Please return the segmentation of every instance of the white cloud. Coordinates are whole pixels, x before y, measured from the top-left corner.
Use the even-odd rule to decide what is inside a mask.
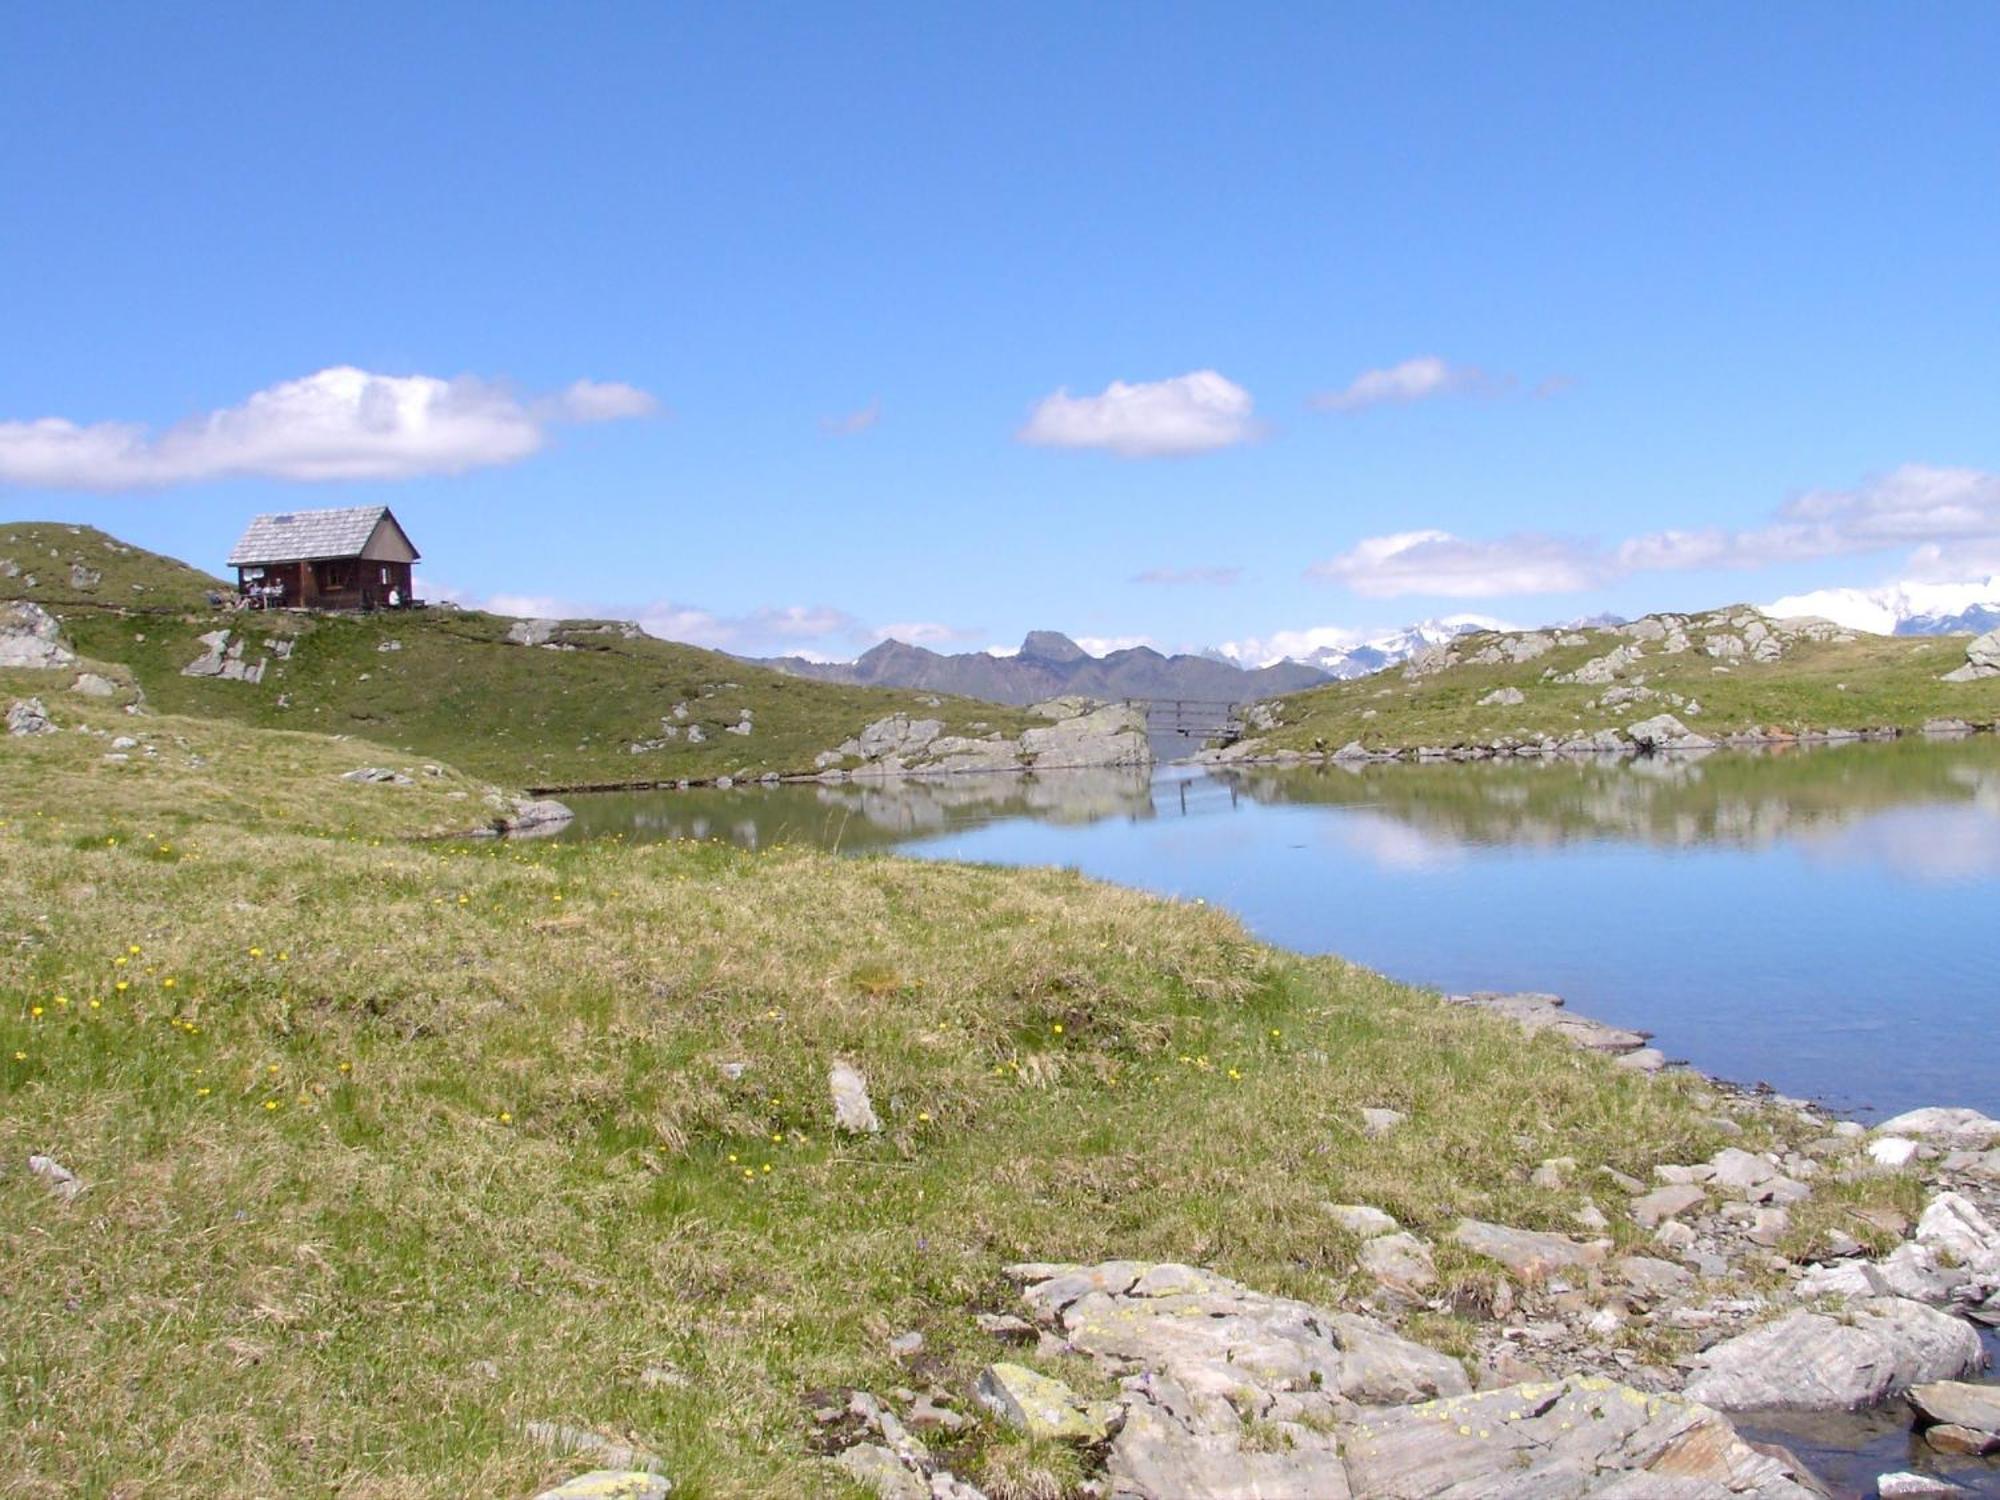
[[[1156,638],[1142,634],[1134,634],[1106,637],[1084,636],[1074,638],[1076,644],[1090,656],[1102,657],[1111,652],[1146,647],[1158,649]]]
[[[960,643],[976,638],[984,632],[978,628],[968,629],[937,622],[900,622],[878,627],[870,633],[876,642],[895,640],[909,645],[932,646]]]
[[[1250,392],[1211,369],[1158,381],[1133,383],[1114,381],[1100,395],[1072,396],[1065,387],[1038,402],[1016,440],[1038,446],[1103,449],[1129,458],[1186,455],[1237,445],[1258,435]]]
[[[1312,566],[1308,575],[1338,581],[1367,598],[1422,594],[1458,599],[1583,590],[1605,580],[1602,570],[1579,544],[1557,538],[1521,535],[1489,541],[1462,538],[1441,530],[1419,530],[1364,539],[1348,552]]]
[[[1488,541],[1461,538],[1440,530],[1422,530],[1364,539],[1350,551],[1308,569],[1311,576],[1333,579],[1370,598],[1420,593],[1462,598],[1564,592],[1594,587],[1635,573],[1705,569],[1741,570],[1910,548],[1909,566],[1920,578],[1961,578],[2000,567],[2000,475],[1978,470],[1910,464],[1846,490],[1812,490],[1784,504],[1770,523],[1749,529],[1663,530],[1626,539],[1609,549],[1574,540],[1521,535]]]
[[[881,416],[880,400],[871,400],[867,406],[849,413],[821,418],[819,424],[822,432],[834,436],[851,436],[867,431],[877,425]]]
[[[834,637],[846,640],[871,639],[872,633],[853,615],[829,605],[761,607],[739,615],[726,615],[670,600],[657,600],[639,605],[615,605],[548,595],[501,593],[477,600],[458,595],[461,603],[498,614],[529,618],[631,620],[655,638],[738,652],[789,651],[790,643]]]
[[[1503,386],[1475,367],[1454,365],[1435,354],[1411,358],[1389,367],[1365,371],[1353,379],[1343,390],[1318,393],[1310,398],[1310,404],[1322,410],[1353,412],[1384,405],[1405,404],[1450,394],[1479,392]]]
[[[572,422],[587,423],[636,418],[650,415],[657,410],[658,402],[648,393],[623,382],[601,382],[581,379],[568,386],[559,398],[555,413]]]
[[[1151,568],[1134,575],[1131,581],[1136,583],[1173,586],[1184,585],[1231,586],[1240,581],[1244,570],[1239,567],[1197,566],[1185,568]]]
[[[504,385],[472,377],[392,376],[341,365],[257,391],[239,405],[205,413],[157,433],[139,424],[116,422],[81,424],[62,418],[0,422],[0,483],[64,489],[124,490],[250,475],[296,481],[379,480],[452,473],[518,461],[542,448],[551,423],[608,421],[641,415],[654,409],[652,397],[626,384],[579,381],[551,398],[525,402]]]

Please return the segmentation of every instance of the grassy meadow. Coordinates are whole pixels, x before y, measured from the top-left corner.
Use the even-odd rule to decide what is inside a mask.
[[[509,643],[512,618],[445,609],[350,616],[221,611],[207,605],[207,595],[229,587],[177,561],[137,549],[93,529],[46,523],[0,524],[0,561],[14,560],[15,576],[0,568],[0,598],[29,598],[55,614],[80,653],[123,671],[160,712],[224,719],[249,726],[356,736],[517,788],[811,772],[816,757],[893,712],[940,719],[950,734],[1017,733],[1036,721],[1017,708],[907,691],[853,687],[792,678],[716,652],[631,634],[613,622],[568,622],[552,648]],[[270,658],[261,683],[180,675],[206,649],[196,638],[223,627],[238,633],[247,662]],[[102,576],[86,589],[71,585],[73,566]],[[753,727],[748,736],[730,733],[748,709]],[[703,731],[702,743],[688,743],[689,726]],[[664,741],[636,755],[631,745]],[[663,719],[678,733],[665,741]]]
[[[647,1448],[691,1496],[844,1494],[810,1414],[833,1390],[938,1385],[968,1412],[971,1377],[1004,1350],[970,1316],[1013,1306],[999,1268],[1016,1259],[1172,1258],[1213,1266],[1263,1287],[1334,1302],[1364,1290],[1328,1202],[1369,1201],[1432,1233],[1462,1214],[1566,1228],[1602,1163],[1638,1175],[1722,1144],[1710,1091],[1692,1079],[1643,1080],[1342,963],[1273,951],[1221,913],[1090,883],[1077,876],[686,844],[429,842],[479,786],[452,772],[404,787],[344,784],[339,769],[389,751],[197,721],[139,718],[158,755],[106,763],[103,740],[74,733],[0,742],[0,1239],[10,1271],[0,1311],[0,1485],[7,1495],[522,1496],[593,1464],[540,1446],[523,1424],[562,1422]],[[998,1500],[1064,1493],[1076,1463],[980,1422],[942,1447]],[[824,1079],[836,1056],[864,1069],[886,1129],[877,1138],[835,1138]],[[67,1203],[24,1170],[31,1152],[52,1153],[88,1185]],[[1446,1283],[1476,1300],[1493,1268],[1443,1247]],[[1533,1164],[1559,1154],[1582,1164],[1567,1191],[1529,1185]],[[1381,1104],[1411,1116],[1384,1140],[1364,1137],[1358,1111]],[[1466,1327],[1432,1314],[1410,1331],[1463,1353]],[[927,1338],[914,1367],[897,1363],[887,1340],[910,1328]],[[1041,1362],[1086,1389],[1095,1376]]]

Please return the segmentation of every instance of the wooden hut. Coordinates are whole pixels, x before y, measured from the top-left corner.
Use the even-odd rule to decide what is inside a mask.
[[[239,592],[253,606],[363,611],[412,605],[412,564],[421,556],[386,505],[267,514],[254,517],[227,560],[237,571]]]

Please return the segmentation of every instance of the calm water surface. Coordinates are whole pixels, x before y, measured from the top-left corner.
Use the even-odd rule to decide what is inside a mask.
[[[1172,766],[1152,775],[1100,772],[578,797],[571,837],[724,838],[747,846],[806,842],[850,852],[1073,867],[1098,877],[1232,908],[1263,938],[1300,950],[1338,953],[1402,979],[1443,988],[1541,989],[1561,994],[1580,1012],[1653,1031],[1668,1054],[1738,1082],[1762,1081],[1864,1116],[1925,1104],[1966,1104],[2000,1115],[2000,738],[1985,736],[1949,743],[1905,742],[1668,762],[1405,766],[1211,772]]]

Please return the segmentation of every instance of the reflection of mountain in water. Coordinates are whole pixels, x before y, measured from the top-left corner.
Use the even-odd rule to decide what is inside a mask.
[[[856,851],[883,847],[1007,818],[1075,825],[1116,818],[1149,819],[1154,811],[1149,775],[1144,769],[1117,767],[1034,773],[862,779],[835,784],[795,784],[681,792],[591,794],[570,799],[577,816],[566,836],[595,837],[617,834],[641,841],[723,838],[748,848],[791,842]]]
[[[1994,843],[2000,846],[2000,741],[1984,736],[1954,743],[1912,741],[1628,761],[1541,760],[1469,765],[1331,765],[1301,770],[1242,769],[1221,773],[1247,797],[1265,804],[1321,804],[1368,809],[1445,844],[1540,846],[1613,838],[1671,847],[1767,845],[1783,839],[1826,839],[1891,812],[1932,804],[1972,805],[1993,818]]]

